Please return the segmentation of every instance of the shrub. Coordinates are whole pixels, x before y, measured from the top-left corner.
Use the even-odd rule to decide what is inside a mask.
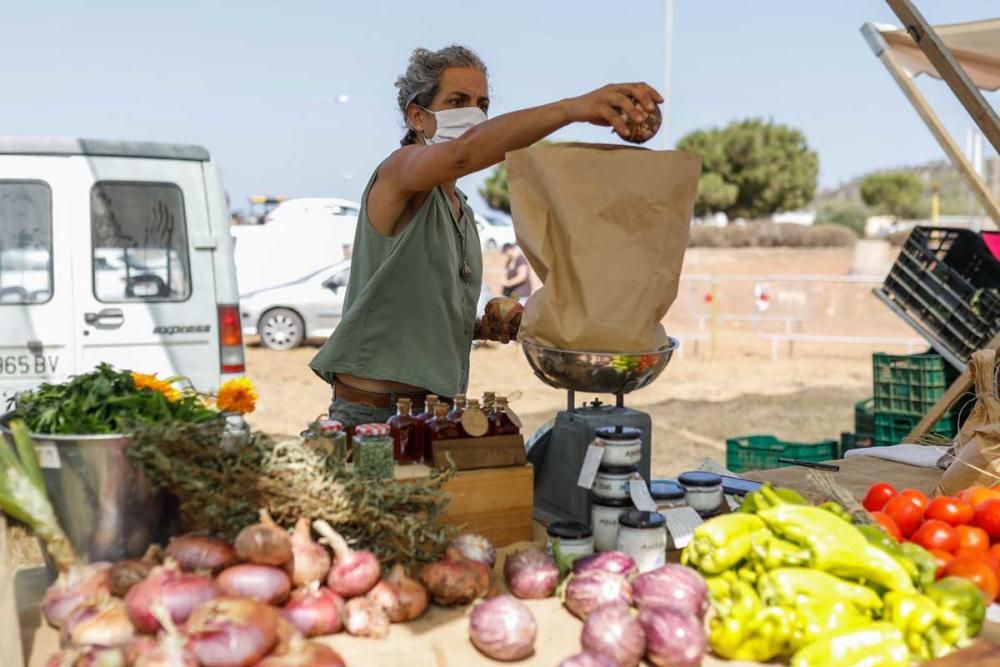
[[[688,247],[730,248],[751,247],[845,247],[853,245],[857,237],[853,231],[840,225],[823,224],[811,226],[760,222],[744,225],[731,225],[723,228],[702,226],[692,227]]]

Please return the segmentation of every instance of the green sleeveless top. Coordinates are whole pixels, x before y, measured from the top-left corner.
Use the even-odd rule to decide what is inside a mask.
[[[331,383],[339,372],[364,378],[406,383],[446,397],[466,392],[474,325],[482,281],[482,252],[473,213],[464,194],[458,191],[462,214],[457,221],[441,187],[434,188],[403,231],[394,237],[383,236],[371,225],[366,212],[368,194],[378,174],[376,170],[364,191],[354,242],[351,267],[341,322],[309,364],[321,378]],[[469,266],[468,278],[461,277],[463,262]]]

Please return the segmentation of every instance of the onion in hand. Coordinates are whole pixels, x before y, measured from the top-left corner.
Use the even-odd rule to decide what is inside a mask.
[[[320,587],[319,582],[313,582],[310,586],[293,591],[289,600],[282,610],[282,616],[307,638],[337,633],[341,628],[344,600],[326,587]]]
[[[338,533],[325,520],[315,520],[313,524],[314,529],[333,550],[335,558],[327,577],[327,584],[333,592],[347,599],[365,594],[375,586],[381,576],[381,567],[377,558],[372,552],[363,550],[352,550],[342,536]]]
[[[327,577],[331,564],[331,557],[326,548],[312,539],[309,522],[305,517],[300,517],[291,536],[292,558],[284,565],[294,587],[307,586],[316,581],[322,581]]]
[[[533,654],[537,630],[536,622],[530,610],[521,602],[511,595],[501,595],[480,603],[474,608],[470,617],[469,632],[470,639],[474,646],[486,656],[494,659],[507,661],[520,660]]]
[[[292,544],[288,533],[275,524],[266,509],[260,509],[260,522],[247,527],[237,535],[234,545],[236,554],[240,560],[257,564],[277,566],[282,566],[292,558]]]
[[[586,619],[581,636],[581,643],[584,649],[610,657],[617,667],[636,667],[646,650],[646,640],[642,627],[629,608],[610,605],[595,609]]]

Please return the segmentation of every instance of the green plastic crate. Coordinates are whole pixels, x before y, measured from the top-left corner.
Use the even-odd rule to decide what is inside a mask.
[[[873,446],[889,446],[899,444],[920,421],[923,417],[917,416],[875,412],[875,428]],[[956,433],[954,422],[951,417],[947,416],[938,421],[931,429],[932,433],[947,437],[953,437]]]
[[[875,398],[871,397],[855,404],[855,414],[854,433],[871,434],[874,432],[874,412]]]
[[[891,355],[883,353],[874,353],[873,361],[874,411],[889,414],[922,417],[943,395],[949,384],[949,367],[942,357],[935,353],[929,353],[910,355]]]
[[[840,447],[839,458],[843,458],[844,454],[850,450],[860,448],[867,448],[873,446],[873,435],[870,433],[842,432],[840,439]]]
[[[784,457],[813,462],[820,462],[838,458],[838,441],[831,439],[815,443],[803,443],[783,441],[772,435],[751,435],[726,439],[727,451],[726,460],[727,468],[733,472],[740,472],[775,468],[784,465],[778,462],[778,457]]]

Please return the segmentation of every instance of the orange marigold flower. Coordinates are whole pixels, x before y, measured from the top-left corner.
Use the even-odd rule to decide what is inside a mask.
[[[234,412],[244,414],[253,412],[258,396],[250,379],[246,378],[238,378],[226,382],[220,388],[216,401],[216,405],[219,410],[225,412]]]
[[[157,378],[155,374],[147,374],[132,372],[131,375],[137,390],[148,389],[162,394],[171,402],[178,400],[181,396],[181,392],[167,381]]]

